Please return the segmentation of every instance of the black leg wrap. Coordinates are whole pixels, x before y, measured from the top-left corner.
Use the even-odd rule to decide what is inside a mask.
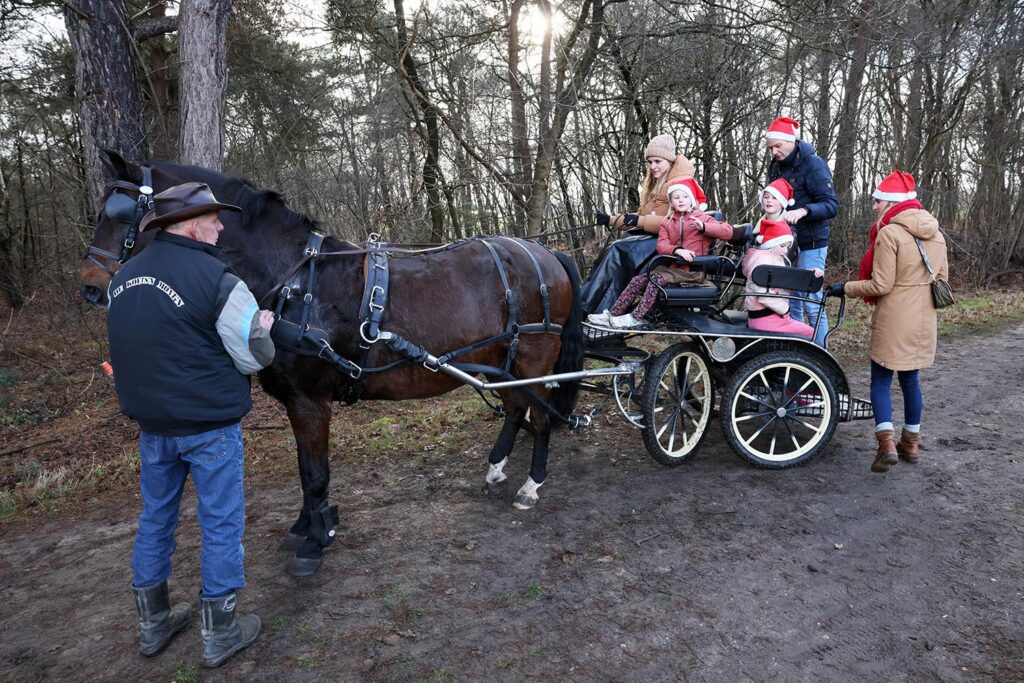
[[[324,549],[332,544],[335,537],[335,527],[339,522],[338,505],[330,506],[325,498],[316,507],[311,513],[310,539],[318,542]]]

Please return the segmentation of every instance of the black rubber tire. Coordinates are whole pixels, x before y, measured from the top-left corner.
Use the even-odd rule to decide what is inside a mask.
[[[722,397],[720,421],[726,441],[739,457],[759,467],[769,469],[783,469],[806,463],[829,444],[838,423],[838,408],[834,378],[819,361],[806,352],[794,349],[761,354],[742,364],[729,379]],[[769,425],[773,425],[773,437],[767,450],[753,445]],[[778,435],[788,436],[794,448],[781,454],[775,452]],[[762,398],[747,398],[739,393],[755,379],[760,380],[754,383]],[[764,412],[754,415],[748,413],[754,402],[760,403]],[[802,389],[789,388],[808,383],[807,394],[795,394]],[[800,397],[813,402],[802,406]],[[787,427],[785,432],[779,432],[778,424]],[[754,431],[750,438],[740,431]],[[780,408],[786,411],[784,415],[777,415]],[[739,424],[751,422],[749,427]]]
[[[678,466],[692,459],[707,432],[714,402],[714,384],[705,359],[695,344],[684,342],[668,347],[657,356],[645,374],[643,389],[643,403],[644,425],[642,433],[645,446],[653,459],[663,465],[673,467]],[[678,359],[686,359],[696,371],[688,373],[682,378],[686,386],[680,386]],[[675,449],[676,425],[683,427],[683,448]],[[672,425],[667,444],[661,441],[665,431]],[[688,426],[694,430],[688,440],[685,435]],[[660,418],[670,409],[668,421]],[[689,409],[682,405],[685,399]]]

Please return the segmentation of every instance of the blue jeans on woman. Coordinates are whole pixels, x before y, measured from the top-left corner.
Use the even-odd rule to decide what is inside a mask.
[[[893,430],[892,418],[891,385],[894,371],[871,361],[871,400],[876,427],[876,431]],[[909,431],[917,431],[921,425],[923,402],[919,379],[920,370],[897,371],[904,400],[904,422]]]
[[[806,294],[807,297],[821,304],[814,304],[796,300],[790,300],[790,313],[792,318],[814,327],[819,316],[820,322],[814,336],[814,342],[820,346],[825,347],[825,337],[829,329],[827,315],[822,315],[825,309],[823,304],[824,294],[820,289],[818,292]],[[804,269],[812,270],[816,268],[825,269],[828,246],[817,249],[801,249],[798,254],[797,267]]]
[[[142,432],[140,436],[140,456],[141,464],[140,487],[143,503],[132,559],[133,587],[144,588],[159,584],[168,579],[171,573],[171,557],[176,549],[175,532],[179,517],[179,505],[186,479],[191,471],[198,502],[198,515],[202,536],[201,572],[203,598],[219,597],[244,587],[244,553],[242,538],[244,531],[243,444],[240,423],[189,436],[163,436]]]

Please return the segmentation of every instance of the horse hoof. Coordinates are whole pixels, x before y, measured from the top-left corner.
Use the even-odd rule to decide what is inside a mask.
[[[539,501],[539,497],[535,496],[528,496],[521,494],[517,495],[513,504],[513,508],[520,510],[528,510],[534,508]]]
[[[506,488],[507,478],[503,480],[494,482],[486,481],[483,487],[484,494],[500,494],[504,492]]]
[[[294,557],[288,564],[286,570],[289,575],[296,577],[308,577],[314,575],[318,570],[322,562],[322,558],[306,558]]]
[[[303,545],[306,539],[306,536],[289,532],[280,544],[279,549],[294,552],[298,551]]]

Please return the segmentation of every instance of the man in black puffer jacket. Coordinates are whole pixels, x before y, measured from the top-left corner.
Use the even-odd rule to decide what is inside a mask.
[[[257,615],[235,616],[237,593],[244,585],[242,536],[244,531],[243,449],[240,419],[252,409],[249,376],[273,362],[274,346],[270,338],[273,314],[260,310],[250,290],[218,257],[216,242],[222,228],[218,211],[241,209],[218,202],[206,184],[192,182],[173,187],[154,196],[155,209],[142,220],[141,229],[164,227],[149,247],[120,267],[110,284],[108,323],[111,358],[121,410],[140,424],[140,487],[143,504],[133,552],[133,591],[140,618],[140,651],[148,657],[157,654],[190,620],[190,604],[170,605],[168,585],[181,497],[187,477],[191,474],[197,496],[202,537],[201,574],[203,665],[216,666],[255,640],[261,628]]]
[[[833,185],[831,173],[826,162],[818,156],[811,145],[799,139],[800,129],[798,122],[789,117],[779,117],[771,124],[766,133],[766,144],[772,158],[768,168],[768,183],[781,177],[787,180],[793,188],[794,206],[782,213],[782,219],[794,227],[799,254],[797,266],[808,269],[825,269],[830,232],[829,219],[836,216],[839,207]],[[791,301],[791,317],[813,326],[823,307]],[[823,346],[828,327],[827,317],[822,316],[815,335],[815,342]],[[809,296],[821,302],[823,295],[820,291]]]

